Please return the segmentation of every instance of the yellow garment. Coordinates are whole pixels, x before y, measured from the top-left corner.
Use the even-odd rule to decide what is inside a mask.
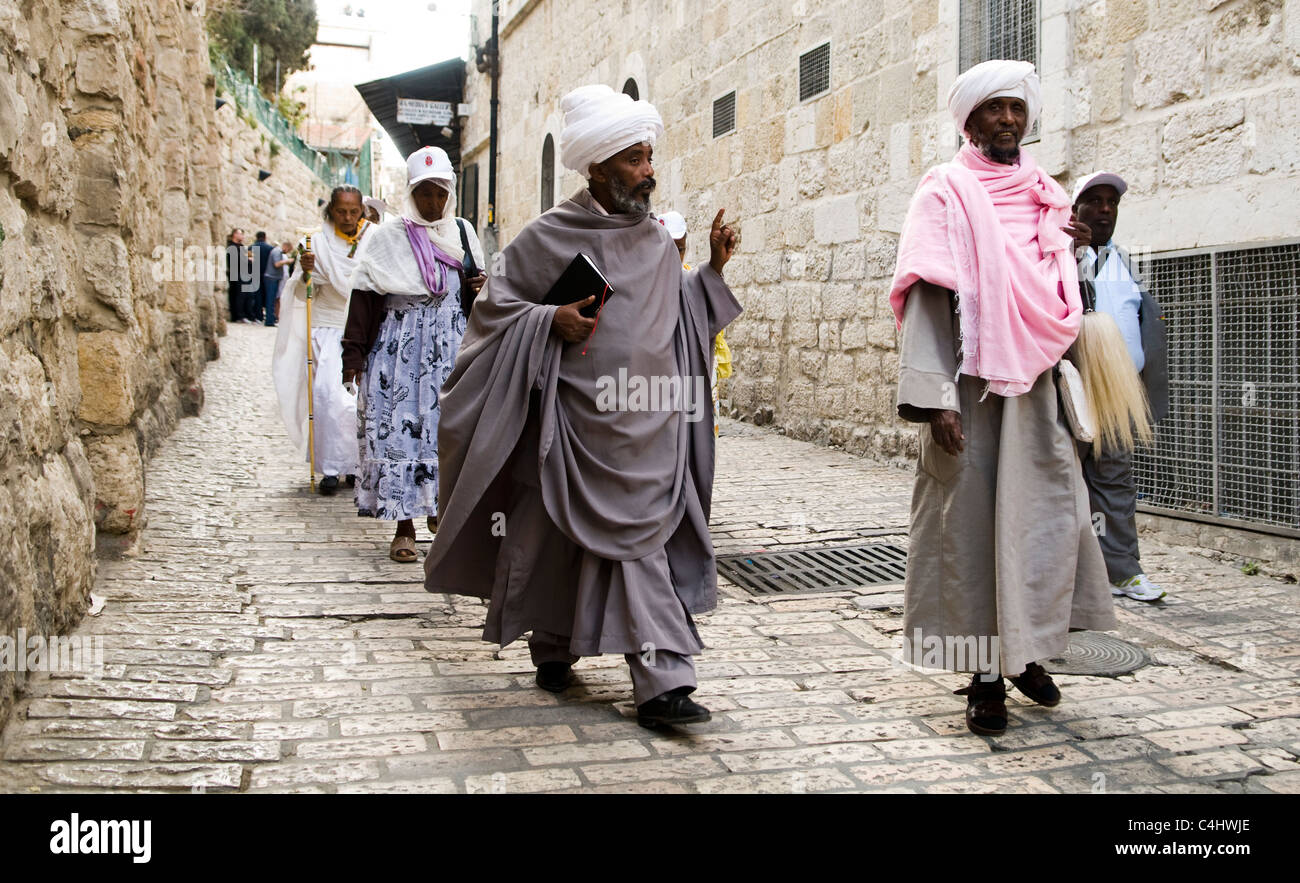
[[[720,331],[715,339],[714,354],[718,379],[726,379],[731,377],[733,372],[731,351],[725,339],[724,334]]]
[[[357,230],[353,235],[349,236],[335,228],[335,234],[351,246],[348,254],[349,258],[354,256],[360,239],[365,228],[368,223],[367,219],[363,218],[359,220]]]

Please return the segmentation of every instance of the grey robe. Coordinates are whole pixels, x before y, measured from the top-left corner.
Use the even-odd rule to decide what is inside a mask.
[[[742,311],[721,277],[708,266],[683,274],[677,250],[666,230],[652,219],[598,213],[585,190],[529,223],[499,256],[500,273],[492,276],[476,304],[451,377],[444,388],[439,429],[441,519],[425,565],[427,590],[493,598],[486,638],[508,642],[523,628],[535,627],[574,638],[575,652],[631,652],[584,629],[621,628],[624,624],[599,622],[600,610],[587,609],[573,631],[535,620],[537,615],[556,608],[572,609],[577,594],[599,606],[609,590],[635,594],[634,582],[646,574],[664,574],[664,560],[680,607],[697,614],[716,605],[716,569],[707,525],[713,477],[713,436],[707,383],[713,338]],[[550,330],[555,307],[540,304],[550,286],[579,251],[590,256],[615,288],[589,340],[571,345]],[[597,410],[600,377],[618,377],[621,368],[630,376],[701,378],[704,399],[694,421],[681,411]],[[523,612],[502,624],[505,596],[521,592]],[[674,626],[663,639],[698,653],[698,645]],[[550,535],[561,536],[574,546],[558,550]],[[518,524],[505,516],[512,511],[530,515]],[[622,563],[617,574],[600,562]],[[593,582],[609,584],[593,592]]]
[[[957,376],[958,322],[950,292],[921,281],[908,292],[902,332],[898,411],[904,419],[920,423],[920,454],[914,491],[905,594],[904,636],[911,641],[919,628],[923,645],[928,638],[997,636],[1002,674],[1019,675],[1027,664],[1065,651],[1070,628],[1113,629],[1116,625],[1106,571],[1090,518],[1088,499],[1074,442],[1061,412],[1051,369],[1041,374],[1029,392],[1012,398],[990,394],[981,402],[985,381],[966,375]],[[966,448],[955,458],[934,443],[928,423],[928,408],[960,411]],[[944,669],[979,671],[968,657],[966,665],[944,653]]]

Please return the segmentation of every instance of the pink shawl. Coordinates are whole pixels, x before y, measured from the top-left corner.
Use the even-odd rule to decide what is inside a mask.
[[[962,351],[959,372],[988,380],[987,392],[1009,397],[1027,392],[1041,373],[1058,362],[1079,333],[1082,312],[1071,236],[1060,229],[1070,218],[1070,202],[1062,188],[1022,149],[1018,166],[993,163],[967,143],[951,162],[935,167],[922,180],[912,200],[900,240],[890,303],[901,328],[907,293],[920,279],[957,292]]]

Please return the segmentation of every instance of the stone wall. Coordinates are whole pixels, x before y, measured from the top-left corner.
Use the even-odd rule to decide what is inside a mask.
[[[203,250],[223,244],[227,226],[259,224],[287,235],[311,218],[323,185],[308,186],[306,169],[286,153],[270,161],[270,190],[256,191],[258,133],[216,114],[201,3],[178,0],[78,0],[47,3],[0,1],[0,385],[0,425],[5,433],[0,458],[0,636],[62,634],[83,614],[94,577],[94,551],[127,552],[146,518],[144,469],[148,459],[182,414],[196,414],[204,401],[200,376],[206,361],[216,357],[225,319],[225,287],[203,271]],[[7,712],[16,682],[14,673],[0,670],[0,723]],[[198,271],[183,272],[185,248],[199,250]]]
[[[740,229],[742,246],[726,273],[747,311],[727,332],[737,363],[728,391],[737,416],[775,422],[791,434],[887,459],[913,456],[916,432],[893,416],[897,363],[895,323],[886,300],[901,224],[916,183],[927,168],[952,156],[958,136],[942,105],[958,69],[958,0],[756,0],[750,3],[655,0],[614,4],[592,0],[508,0],[502,3],[499,218],[503,244],[539,211],[542,147],[548,133],[559,143],[561,95],[580,84],[602,81],[618,91],[629,77],[665,117],[666,137],[656,150],[657,208],[681,210],[691,226],[688,260],[706,258],[708,222],[721,207]],[[1041,139],[1027,148],[1066,186],[1102,166],[1130,180],[1117,235],[1140,249],[1161,250],[1300,237],[1300,148],[1293,137],[1300,115],[1300,0],[1041,0],[1039,65],[1045,96]],[[486,218],[488,80],[470,65],[465,99],[477,108],[464,133],[465,162],[479,162],[481,218]],[[831,90],[801,102],[798,91],[799,55],[830,40]],[[737,130],[712,138],[712,101],[735,89]],[[556,169],[558,200],[584,186],[579,176]],[[490,4],[475,3],[480,42],[489,36]]]

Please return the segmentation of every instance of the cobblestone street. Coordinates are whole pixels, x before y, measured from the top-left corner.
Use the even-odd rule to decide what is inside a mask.
[[[907,669],[891,660],[900,640],[902,587],[763,600],[723,582],[718,611],[698,620],[705,643],[697,698],[714,712],[712,722],[672,732],[637,727],[626,665],[619,655],[581,661],[576,684],[561,697],[536,689],[525,643],[500,650],[479,640],[486,607],[477,600],[424,593],[421,568],[388,560],[391,525],[357,517],[349,493],[327,498],[308,494],[307,467],[288,446],[268,378],[273,331],[234,324],[203,377],[208,400],[201,417],[184,420],[148,467],[147,526],[136,557],[100,562],[95,592],[108,600],[102,615],[84,619],[76,634],[104,637],[104,677],[31,675],[3,734],[0,791],[52,791],[565,792],[1300,792],[1300,588],[1143,537],[1147,571],[1171,593],[1163,606],[1119,601],[1120,637],[1142,646],[1153,663],[1121,678],[1059,676],[1063,702],[1046,710],[1009,691],[1010,727],[1000,739],[973,736],[963,722],[965,676]],[[912,474],[748,425],[728,422],[720,442],[713,525],[718,554],[889,537],[905,542]],[[421,555],[429,540],[420,524]]]

